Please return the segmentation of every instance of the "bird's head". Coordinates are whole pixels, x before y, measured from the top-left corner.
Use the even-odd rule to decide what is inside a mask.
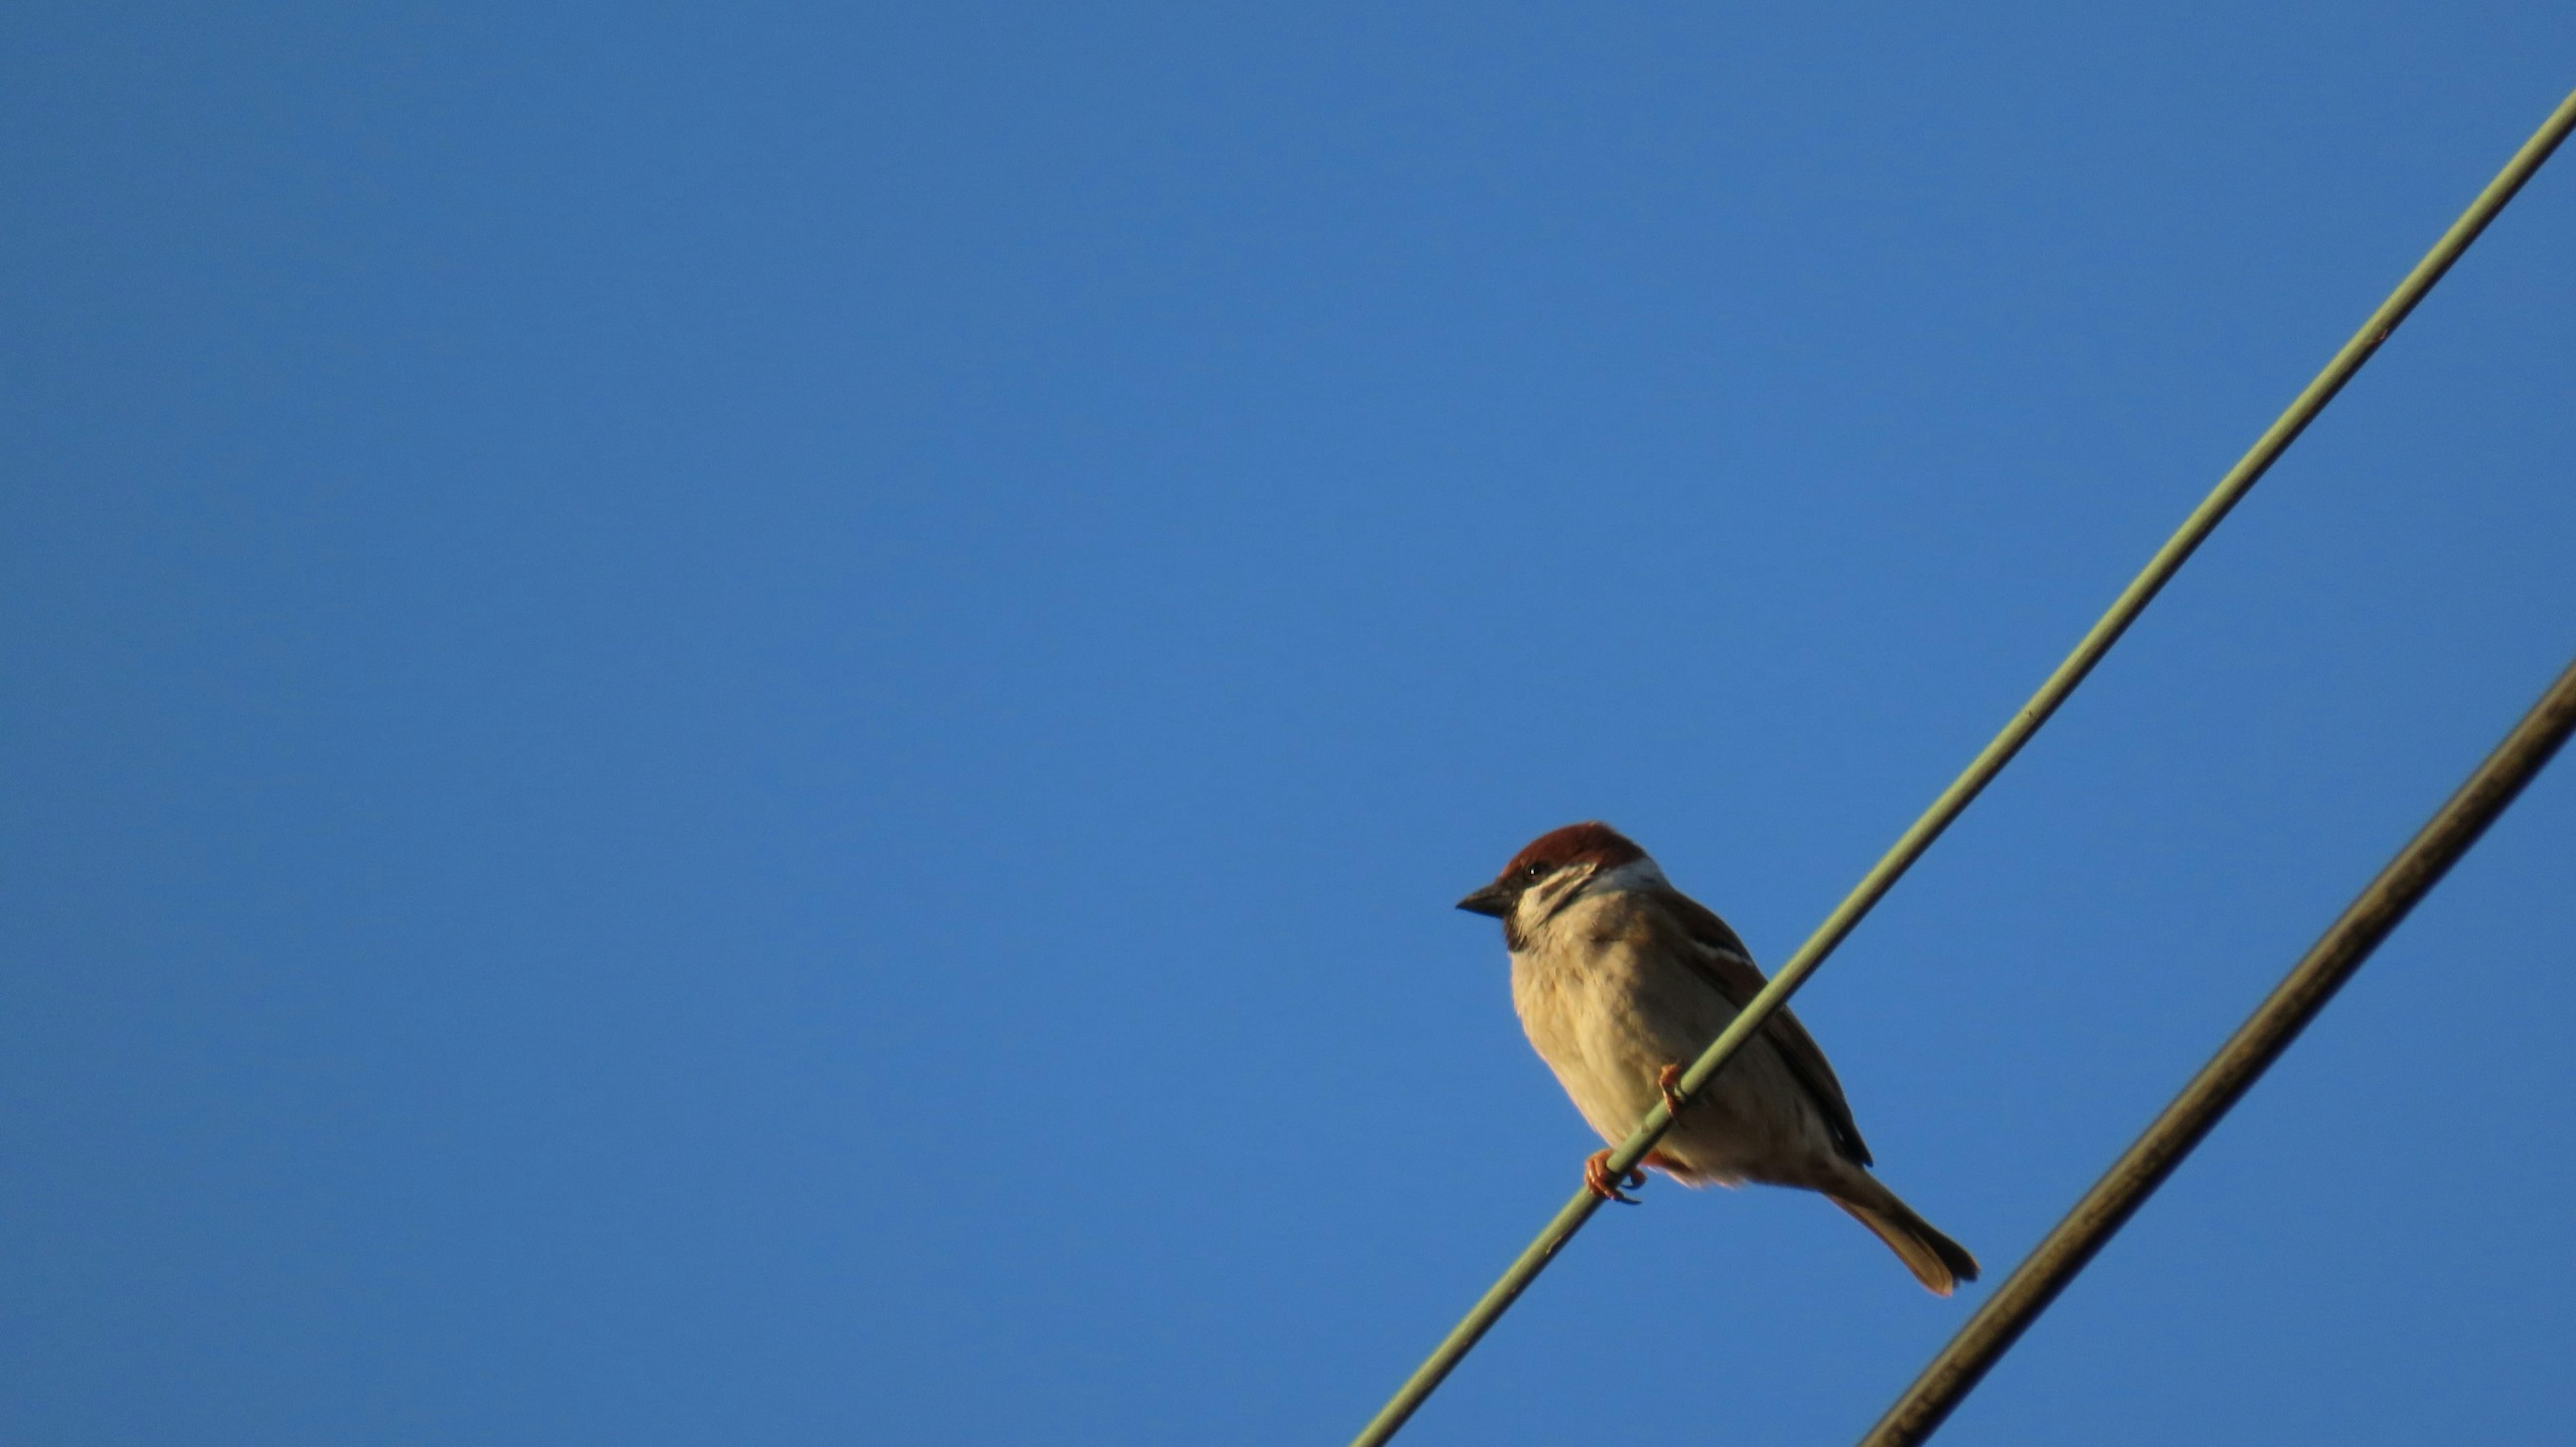
[[[1650,871],[1654,866],[1642,848],[1607,825],[1596,821],[1569,825],[1540,836],[1518,852],[1493,881],[1457,902],[1458,909],[1504,919],[1508,938],[1516,947],[1523,935],[1574,899],[1594,877],[1641,863]]]

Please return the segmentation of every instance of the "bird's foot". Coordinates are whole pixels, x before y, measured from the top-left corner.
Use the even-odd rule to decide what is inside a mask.
[[[1585,1164],[1585,1185],[1592,1193],[1604,1200],[1638,1205],[1637,1198],[1627,1195],[1621,1187],[1634,1188],[1644,1185],[1647,1177],[1642,1169],[1632,1168],[1623,1180],[1609,1170],[1608,1161],[1611,1151],[1605,1148],[1587,1157]]]
[[[1678,1084],[1684,1071],[1679,1064],[1667,1064],[1660,1070],[1655,1083],[1669,1116],[1677,1121],[1684,1103],[1678,1091]]]

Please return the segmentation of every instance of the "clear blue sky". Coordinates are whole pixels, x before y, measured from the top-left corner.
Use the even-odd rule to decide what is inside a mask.
[[[1495,929],[1448,906],[1540,829],[1591,816],[1622,826],[1776,963],[2005,718],[2138,564],[2576,80],[2576,8],[2227,5],[2169,7],[11,6],[0,18],[0,744],[0,1436],[19,1444],[1340,1442],[1566,1195],[1592,1139],[1517,1032]],[[2001,1272],[2021,1255],[2576,649],[2576,155],[2544,175],[2192,566],[2103,671],[1801,997],[1892,1183]],[[1963,1443],[2545,1440],[2574,1416],[2576,765],[2561,763],[1953,1422]],[[1848,1440],[1964,1317],[1814,1197],[1655,1187],[1585,1235],[1415,1424],[1417,1444]]]

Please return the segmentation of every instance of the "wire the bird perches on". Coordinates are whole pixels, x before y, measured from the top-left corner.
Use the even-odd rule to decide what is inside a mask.
[[[1825,960],[1867,913],[2057,710],[2224,517],[2379,348],[2576,126],[2576,94],[2570,95],[2325,366],[2198,505],[2026,704],[1881,858],[1679,1081],[1679,1103],[1686,1104]],[[1378,1447],[1394,1435],[1603,1203],[1587,1189],[1578,1191],[1353,1440],[1353,1447]],[[1671,1124],[1670,1110],[1658,1103],[1607,1160],[1611,1171],[1624,1174],[1642,1161]]]

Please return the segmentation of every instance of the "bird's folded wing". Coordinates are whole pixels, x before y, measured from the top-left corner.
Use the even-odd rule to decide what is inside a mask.
[[[1661,893],[1670,918],[1678,922],[1690,947],[1675,951],[1715,990],[1739,1011],[1768,983],[1740,939],[1718,915],[1676,890]],[[1871,1155],[1860,1135],[1839,1082],[1822,1051],[1789,1008],[1783,1006],[1765,1021],[1765,1034],[1792,1074],[1814,1099],[1840,1152],[1859,1166],[1871,1165]]]

